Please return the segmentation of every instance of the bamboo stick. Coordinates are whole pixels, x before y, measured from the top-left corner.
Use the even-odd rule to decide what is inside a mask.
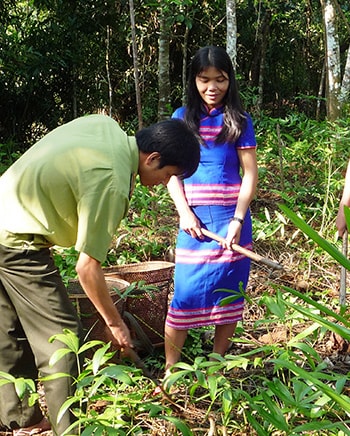
[[[231,244],[231,250],[240,253],[253,260],[264,264],[274,269],[283,269],[283,266],[280,264],[264,257],[237,244]],[[226,239],[206,229],[202,228],[201,230],[204,235],[220,243],[224,243]]]

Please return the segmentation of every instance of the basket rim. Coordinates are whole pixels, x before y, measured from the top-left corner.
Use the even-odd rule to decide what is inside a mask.
[[[130,273],[135,272],[150,272],[171,269],[175,267],[175,263],[164,261],[149,261],[145,262],[132,263],[119,265],[112,265],[108,267],[103,267],[103,270],[108,274],[109,271],[121,271],[126,270]]]
[[[72,283],[78,283],[81,287],[79,279],[69,279],[68,284],[66,287],[69,297],[82,298],[88,298],[87,294],[84,291],[82,287],[81,286],[82,293],[70,292],[69,289],[69,284]],[[117,289],[119,290],[117,291],[124,291],[129,285],[130,287],[130,282],[127,281],[123,279],[115,277],[105,277],[106,282],[113,282],[118,283],[122,285],[122,287]],[[112,290],[109,290],[110,295],[111,294],[116,292]]]

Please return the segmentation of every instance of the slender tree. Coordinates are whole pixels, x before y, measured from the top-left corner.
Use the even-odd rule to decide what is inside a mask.
[[[340,57],[339,39],[336,28],[336,16],[334,4],[332,0],[320,0],[323,14],[325,40],[326,62],[326,88],[327,110],[327,118],[330,120],[335,120],[339,118],[341,110],[339,98],[341,82]]]
[[[339,97],[340,103],[343,106],[350,98],[350,45],[347,52],[347,58],[344,71],[340,93]]]
[[[228,53],[232,61],[234,67],[236,70],[237,62],[237,30],[236,7],[236,0],[226,0],[226,23],[227,27],[226,44],[227,53]]]
[[[112,116],[113,106],[113,89],[111,84],[110,65],[110,34],[111,30],[109,25],[107,25],[106,34],[106,53],[105,57],[106,69],[108,88],[109,106],[109,111],[108,109],[109,116]]]
[[[158,74],[159,95],[158,106],[158,119],[161,120],[169,117],[170,97],[170,86],[169,63],[170,30],[169,19],[168,20],[169,10],[165,0],[160,1],[160,13],[159,22],[160,26],[159,37],[159,54],[158,65],[159,69]]]
[[[134,72],[135,84],[136,102],[138,118],[138,127],[140,130],[143,126],[142,107],[141,98],[141,94],[139,80],[138,54],[136,37],[135,14],[134,4],[133,0],[129,0],[130,18],[131,24],[132,40],[133,58]]]

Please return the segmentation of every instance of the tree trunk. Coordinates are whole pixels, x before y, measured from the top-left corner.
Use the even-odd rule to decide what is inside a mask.
[[[183,59],[182,64],[182,104],[185,105],[186,103],[186,98],[187,92],[186,94],[187,80],[187,60],[188,40],[189,30],[188,26],[186,26],[183,45],[182,50]]]
[[[326,71],[325,61],[323,64],[320,81],[318,93],[317,103],[316,110],[316,120],[319,120],[320,116],[321,104],[323,93],[325,86],[325,69]]]
[[[135,19],[134,4],[133,0],[129,0],[130,18],[131,24],[132,40],[133,58],[134,72],[135,84],[136,102],[138,118],[138,130],[142,129],[143,125],[142,112],[141,97],[139,81],[138,53],[137,47]]]
[[[237,62],[237,31],[236,8],[236,0],[226,0],[226,23],[227,29],[226,42],[226,46],[227,52],[231,59],[233,64],[234,69],[236,70]]]
[[[271,12],[270,10],[266,10],[263,20],[261,24],[257,38],[258,45],[260,46],[260,59],[258,79],[258,89],[257,108],[260,112],[262,110],[264,90],[265,70],[266,61],[266,57],[269,39],[270,30]]]
[[[335,9],[332,0],[320,0],[321,2],[323,17],[324,21],[325,37],[326,67],[326,89],[327,111],[327,118],[331,121],[338,119],[340,115],[340,103],[339,99],[341,78],[340,65],[340,50],[338,36],[336,29],[336,18]]]
[[[350,46],[349,46],[347,54],[347,58],[344,72],[342,82],[339,99],[341,106],[343,106],[348,100],[349,102],[350,92]]]
[[[169,117],[170,97],[170,86],[169,63],[169,41],[170,29],[169,29],[167,17],[165,11],[165,9],[162,4],[160,7],[160,24],[159,47],[159,53],[158,64],[159,68],[158,77],[159,94],[158,107],[158,120],[162,120]]]
[[[110,27],[111,26],[107,25],[106,34],[106,58],[105,56],[106,70],[108,87],[109,105],[109,110],[108,112],[110,117],[112,116],[112,112],[113,106],[112,108],[113,91],[111,83],[110,70]]]
[[[75,67],[73,65],[73,87],[72,98],[73,116],[74,119],[78,117],[77,100],[77,84],[75,71]]]

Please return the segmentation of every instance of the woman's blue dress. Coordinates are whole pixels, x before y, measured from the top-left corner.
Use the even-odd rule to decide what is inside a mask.
[[[241,320],[244,306],[244,298],[240,297],[230,304],[221,306],[219,301],[233,294],[215,290],[222,289],[244,292],[248,282],[250,267],[250,259],[236,252],[222,248],[217,242],[208,238],[201,240],[192,237],[180,229],[177,239],[174,284],[174,295],[168,313],[166,322],[168,326],[178,330],[185,330],[202,326],[228,324]],[[235,143],[214,144],[215,138],[221,130],[223,121],[223,108],[215,108],[201,118],[200,133],[206,144],[201,146],[201,155],[199,167],[193,176],[184,180],[184,187],[187,200],[193,211],[200,220],[202,227],[226,238],[229,221],[234,215],[241,183],[240,166],[237,149],[256,148],[256,143],[252,120],[248,114],[245,130]],[[242,229],[240,243],[245,248],[252,249],[252,226],[250,214],[248,209]],[[173,118],[184,118],[185,106],[174,111]]]

